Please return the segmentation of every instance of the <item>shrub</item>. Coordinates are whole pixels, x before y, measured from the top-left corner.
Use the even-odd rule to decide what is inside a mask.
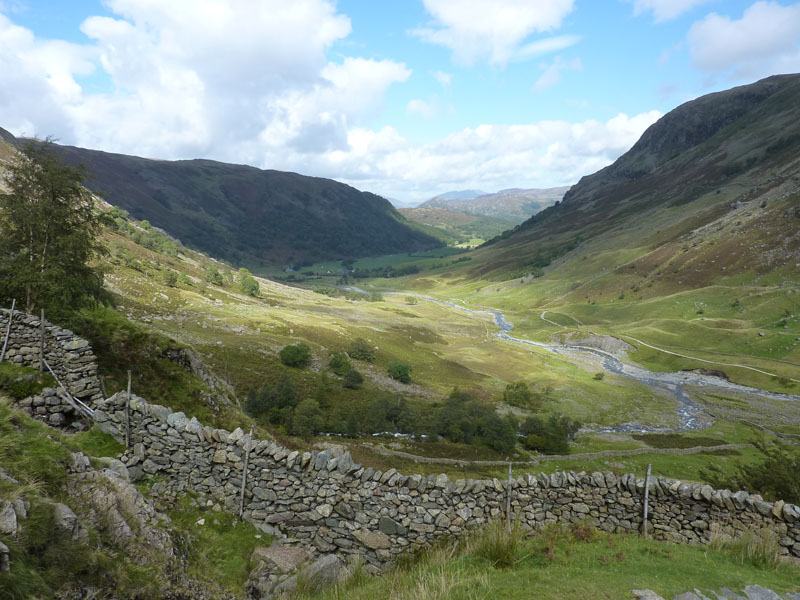
[[[518,381],[520,382],[511,383],[507,385],[503,394],[503,402],[512,406],[527,408],[530,404],[532,399],[532,395],[528,386],[524,381]]]
[[[364,380],[363,376],[356,370],[352,368],[345,373],[342,384],[345,388],[352,389],[357,389],[360,387]]]
[[[308,398],[299,403],[295,409],[292,419],[290,430],[292,434],[308,438],[322,430],[324,423],[324,419],[318,403],[314,399]]]
[[[247,276],[240,280],[240,290],[245,294],[249,296],[256,297],[259,295],[260,290],[260,286],[257,280],[251,276]]]
[[[291,345],[285,346],[279,353],[281,361],[287,366],[298,368],[305,368],[310,362],[311,356],[309,346],[303,343]]]
[[[206,281],[215,285],[223,286],[224,282],[223,276],[217,268],[213,266],[210,266],[205,269],[204,276]]]
[[[598,380],[596,381],[601,381],[604,379],[605,375],[606,374],[602,371],[594,374],[593,379]]]
[[[175,272],[171,270],[167,270],[163,275],[163,280],[164,284],[168,287],[175,287],[178,282],[178,276]]]
[[[387,371],[388,375],[393,379],[406,384],[411,383],[411,378],[410,373],[412,369],[410,365],[396,361],[393,361],[388,364]]]
[[[760,492],[767,500],[773,501],[778,499],[794,503],[800,503],[800,452],[783,443],[764,444],[760,442],[755,445],[764,457],[761,463],[740,465],[732,475],[726,475],[717,465],[712,465],[706,470],[702,470],[700,475],[713,486],[718,488],[741,489]]]
[[[352,365],[346,354],[343,352],[336,351],[330,354],[329,367],[336,375],[343,376],[347,374],[352,369]]]
[[[375,350],[367,341],[362,338],[357,338],[350,346],[347,351],[347,354],[353,359],[367,362],[371,362],[375,360],[376,354]]]

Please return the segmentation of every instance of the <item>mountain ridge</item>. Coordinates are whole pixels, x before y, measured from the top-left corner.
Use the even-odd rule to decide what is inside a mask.
[[[221,259],[256,268],[271,265],[310,263],[322,259],[357,258],[371,255],[413,251],[435,247],[441,242],[416,229],[384,198],[329,179],[204,159],[168,161],[53,144],[53,148],[68,165],[84,164],[89,176],[84,185],[110,203],[127,211],[137,219],[149,221],[190,246]]]

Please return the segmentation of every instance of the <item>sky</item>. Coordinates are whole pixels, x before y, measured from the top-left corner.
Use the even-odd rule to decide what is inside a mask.
[[[759,0],[289,0],[0,0],[0,126],[18,135],[56,138],[60,143],[159,159],[206,158],[335,179],[399,202],[421,201],[449,190],[549,187],[568,185],[610,163],[633,145],[646,128],[671,109],[696,97],[775,74],[800,71],[800,2]]]

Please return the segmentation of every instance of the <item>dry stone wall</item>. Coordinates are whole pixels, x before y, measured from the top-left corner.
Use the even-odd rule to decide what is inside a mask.
[[[96,358],[88,342],[69,331],[45,321],[45,358],[56,375],[72,396],[90,406],[103,399],[97,372]],[[41,318],[15,310],[5,360],[29,367],[39,368],[40,354]],[[0,349],[5,338],[9,320],[10,310],[0,309]]]
[[[16,406],[33,418],[43,422],[50,426],[68,431],[84,431],[89,423],[86,418],[79,414],[66,398],[62,390],[54,388],[45,388],[41,394],[37,394],[16,402]]]
[[[630,475],[617,476],[611,472],[528,474],[513,479],[510,485],[501,480],[450,480],[445,476],[404,475],[393,469],[382,472],[352,462],[348,453],[335,457],[329,451],[302,452],[290,450],[271,441],[252,439],[240,429],[230,432],[204,426],[196,420],[133,396],[130,407],[131,449],[123,458],[133,476],[157,477],[160,485],[176,492],[191,490],[229,510],[238,512],[243,475],[247,464],[243,517],[267,533],[279,532],[317,554],[362,555],[373,570],[380,571],[400,553],[424,546],[443,536],[457,536],[492,519],[504,517],[507,501],[512,515],[524,528],[537,529],[549,523],[567,523],[588,520],[602,530],[618,532],[641,530],[644,479]],[[759,496],[655,477],[650,480],[650,509],[649,528],[655,537],[681,543],[706,543],[714,532],[735,536],[744,531],[767,529],[777,536],[784,554],[800,557],[800,507],[782,502],[766,502]],[[121,440],[124,436],[125,402],[123,393],[107,400],[95,413],[96,425]]]

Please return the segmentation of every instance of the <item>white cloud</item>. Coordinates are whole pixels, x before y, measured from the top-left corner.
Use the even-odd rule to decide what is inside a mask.
[[[406,110],[408,114],[421,116],[427,119],[433,118],[439,114],[439,106],[435,99],[429,102],[426,102],[420,99],[413,99],[407,103]]]
[[[543,72],[534,84],[534,91],[541,92],[557,84],[561,79],[561,71],[574,70],[580,71],[584,68],[581,61],[578,57],[572,60],[565,60],[558,55],[552,63],[540,65],[544,70]]]
[[[732,79],[752,79],[777,73],[794,72],[800,70],[800,3],[784,6],[775,2],[759,1],[750,6],[739,20],[713,13],[692,25],[688,35],[689,47],[694,64],[703,70],[718,74],[729,72]]]
[[[652,12],[655,22],[661,22],[671,20],[689,11],[695,7],[709,2],[711,0],[627,0],[634,3],[634,15],[638,16],[646,12]]]
[[[468,188],[494,190],[512,186],[529,187],[545,187],[574,183],[581,177],[609,164],[632,146],[648,126],[662,116],[657,110],[630,117],[622,113],[604,123],[592,120],[575,123],[564,121],[545,121],[521,125],[484,125],[463,130],[426,144],[414,144],[389,127],[376,131],[357,129],[348,132],[349,150],[332,152],[311,157],[314,172],[339,179],[357,187],[394,198],[419,199],[448,190]]]
[[[332,44],[350,34],[350,21],[327,0],[266,0],[255,4],[247,0],[170,0],[107,0],[114,17],[89,17],[80,28],[92,42],[86,45],[37,40],[32,33],[0,15],[0,111],[7,126],[17,133],[53,134],[66,143],[163,158],[203,156],[260,164],[264,161],[263,147],[289,146],[305,152],[326,151],[347,146],[347,131],[376,112],[389,85],[407,80],[411,71],[399,62],[348,57],[330,63],[326,55]],[[87,94],[79,84],[82,76],[91,74],[94,69],[110,79],[109,92],[101,94]]]
[[[453,74],[437,70],[432,72],[432,75],[441,86],[445,87],[449,87],[452,82]]]
[[[457,62],[471,64],[480,59],[487,59],[489,63],[502,66],[518,54],[529,35],[559,29],[565,17],[572,11],[574,0],[494,0],[490,3],[479,0],[423,0],[427,11],[434,21],[429,25],[415,29],[411,33],[424,41],[450,48]],[[562,50],[565,43],[575,43],[576,39],[562,36],[548,43]],[[528,45],[527,53],[549,51],[546,41],[541,47]]]

